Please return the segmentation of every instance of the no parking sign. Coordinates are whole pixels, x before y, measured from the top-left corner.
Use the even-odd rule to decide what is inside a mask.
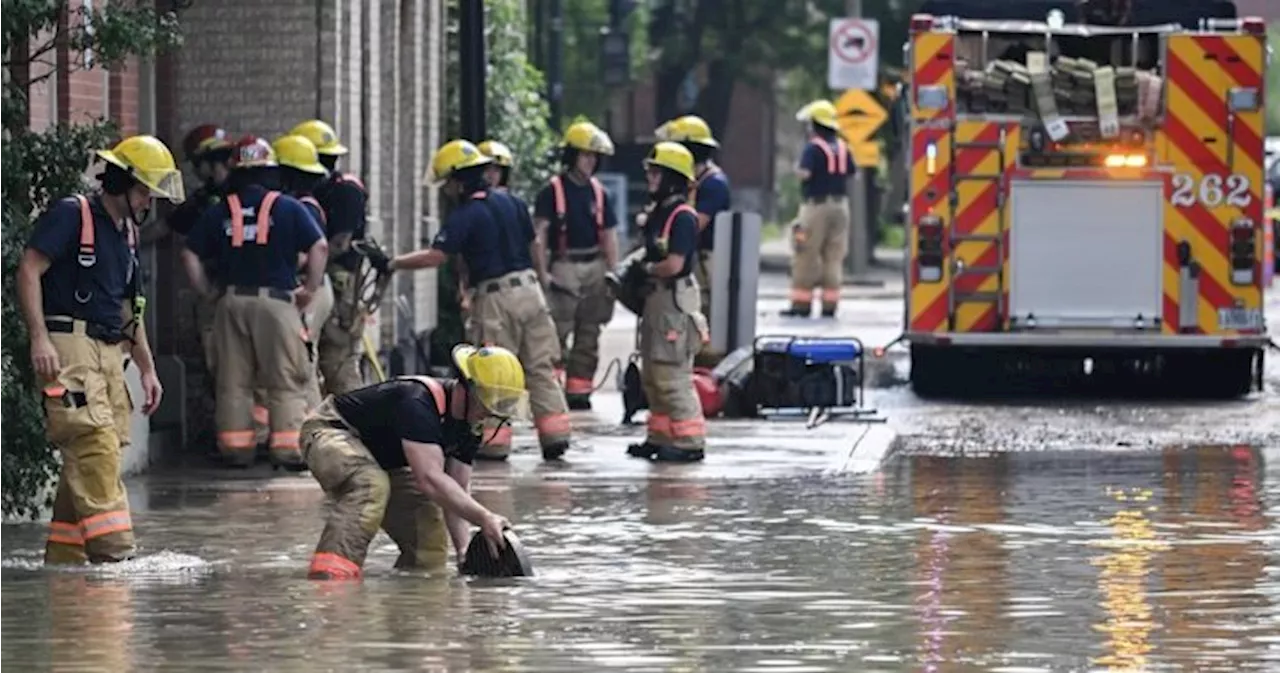
[[[829,58],[828,83],[830,88],[838,90],[852,89],[875,90],[877,86],[879,35],[877,20],[858,18],[840,18],[830,20],[829,35]]]

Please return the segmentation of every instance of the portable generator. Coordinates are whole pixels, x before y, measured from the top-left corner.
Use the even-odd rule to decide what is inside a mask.
[[[752,368],[749,385],[749,396],[757,416],[762,418],[805,417],[810,428],[835,417],[852,416],[864,421],[883,421],[875,416],[877,410],[865,406],[865,350],[861,341],[853,337],[820,337],[760,336],[754,340],[752,348]]]

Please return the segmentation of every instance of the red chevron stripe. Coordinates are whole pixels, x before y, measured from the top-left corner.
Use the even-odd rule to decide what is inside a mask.
[[[1201,48],[1207,52],[1216,56],[1218,64],[1239,87],[1260,87],[1262,82],[1262,74],[1259,70],[1255,70],[1245,59],[1241,58],[1239,53],[1225,37],[1217,35],[1199,36],[1194,38]]]
[[[1224,136],[1226,132],[1224,125],[1228,112],[1224,97],[1226,92],[1216,93],[1185,63],[1180,59],[1174,50],[1167,50],[1167,68],[1169,81],[1184,91],[1195,103],[1202,112],[1220,126],[1213,129],[1201,129],[1202,134],[1218,130]],[[1235,144],[1244,148],[1262,147],[1262,138],[1245,124],[1236,123],[1232,134]],[[1202,155],[1213,153],[1199,150],[1199,136],[1195,136],[1197,144],[1190,146],[1184,144],[1181,148],[1191,156],[1198,158]],[[1168,115],[1168,119],[1175,119],[1176,115]]]
[[[919,190],[913,195],[912,212],[917,214],[925,212],[932,206],[944,200],[949,191],[951,173],[964,174],[972,172],[985,157],[980,151],[975,159],[973,151],[962,151],[956,153],[956,160],[953,166],[940,165],[937,173],[930,179],[925,188]],[[927,160],[927,147],[930,142],[937,142],[947,133],[940,129],[924,129],[915,134],[913,150],[914,161]],[[1000,126],[990,123],[974,137],[974,142],[993,142],[998,138]],[[931,191],[934,195],[932,199],[927,196]]]
[[[911,324],[911,331],[924,332],[931,332],[935,331],[942,326],[946,318],[946,306],[945,293],[940,296],[941,301],[936,300],[930,304],[926,310],[918,314]]]
[[[973,233],[981,224],[984,219],[996,209],[996,196],[1000,188],[997,183],[991,182],[985,186],[983,190],[972,199],[964,210],[957,214],[953,227],[956,233],[965,234]]]
[[[916,69],[914,78],[917,88],[921,85],[927,86],[937,84],[953,66],[954,39],[947,41],[926,63]],[[943,55],[947,56],[940,59]]]
[[[1166,325],[1173,326],[1177,331],[1181,331],[1181,326],[1178,321],[1179,319],[1179,305],[1167,294],[1163,294],[1163,320]]]

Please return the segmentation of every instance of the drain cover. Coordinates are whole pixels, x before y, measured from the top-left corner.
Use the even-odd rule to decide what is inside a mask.
[[[474,534],[468,546],[463,564],[459,570],[464,574],[485,577],[514,577],[533,576],[534,572],[531,561],[523,546],[514,532],[507,530],[504,534],[506,544],[497,558],[493,558],[482,532],[478,531]]]

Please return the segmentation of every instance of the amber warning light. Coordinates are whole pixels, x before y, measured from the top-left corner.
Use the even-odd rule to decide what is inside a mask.
[[[1134,168],[1141,168],[1147,166],[1147,156],[1140,154],[1110,154],[1105,157],[1105,166],[1109,168],[1119,168],[1123,167]]]

